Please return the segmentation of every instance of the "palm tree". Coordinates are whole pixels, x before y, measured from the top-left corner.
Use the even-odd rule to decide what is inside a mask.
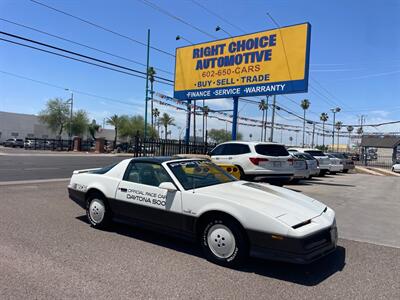
[[[207,120],[209,112],[209,108],[208,106],[204,106],[203,109],[203,114],[205,122],[205,137],[204,142],[207,142],[207,138],[208,138],[207,134],[208,134],[207,124]]]
[[[154,118],[154,123],[152,125],[154,129],[156,128],[154,128],[155,126],[153,125],[157,124],[158,129],[157,131],[159,136],[159,125],[160,125],[158,121],[158,118],[160,114],[160,112],[157,108],[153,108],[155,109],[152,109],[152,115]],[[153,131],[155,132],[155,130]]]
[[[267,109],[267,102],[266,104],[265,100],[261,100],[259,104],[259,109],[262,110],[262,118],[261,135],[261,141],[263,141],[263,136],[265,136],[265,134],[263,134],[264,130],[266,131],[265,116],[265,112]]]
[[[164,126],[165,140],[167,139],[168,131],[168,126],[175,126],[175,119],[168,114],[167,113],[163,113],[162,117],[160,117],[159,122]]]
[[[342,127],[343,123],[340,121],[339,121],[335,123],[335,127],[337,130],[338,131],[337,136],[337,151],[339,151],[339,145],[340,131]]]
[[[150,86],[151,104],[151,112],[153,112],[153,102],[154,94],[153,85],[155,80],[155,76],[156,72],[154,68],[153,67],[149,67],[148,70],[148,77],[150,82]],[[151,125],[153,129],[154,127],[154,118],[153,120],[154,115],[152,114],[151,121]]]
[[[306,111],[310,106],[311,103],[310,102],[308,99],[303,99],[305,100],[302,100],[300,105],[304,112],[303,117],[303,132],[302,143],[302,147],[306,146],[305,145],[304,143],[305,139],[305,133],[306,115]]]
[[[108,118],[107,117],[106,123],[109,125],[114,126],[115,133],[114,140],[114,148],[115,148],[117,141],[119,127],[121,122],[121,118],[117,115],[116,114],[112,116]]]
[[[324,140],[325,138],[325,123],[329,118],[328,114],[326,113],[321,113],[320,118],[320,119],[323,123],[323,130],[322,128],[323,134],[323,148],[325,148]]]
[[[348,127],[347,125],[347,130],[349,134],[348,145],[348,151],[350,151],[351,137],[351,133],[354,129],[354,127],[350,125]]]

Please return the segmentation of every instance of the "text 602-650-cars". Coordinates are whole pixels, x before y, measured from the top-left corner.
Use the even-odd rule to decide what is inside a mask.
[[[71,199],[86,209],[87,217],[93,227],[104,227],[112,220],[144,225],[149,228],[194,240],[199,241],[206,257],[213,262],[227,266],[236,265],[249,255],[270,259],[300,263],[309,263],[331,252],[336,248],[337,234],[334,210],[314,199],[287,189],[261,183],[256,183],[238,180],[208,160],[196,159],[175,159],[166,157],[127,159],[107,168],[75,171],[68,188]]]

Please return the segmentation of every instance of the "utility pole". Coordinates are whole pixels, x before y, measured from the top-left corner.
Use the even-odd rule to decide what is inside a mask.
[[[193,100],[193,141],[196,142],[196,107],[197,109],[196,104],[196,100]]]
[[[144,139],[146,139],[147,135],[147,127],[148,107],[148,88],[149,74],[148,69],[149,71],[149,64],[150,44],[150,29],[148,29],[147,40],[147,52],[146,71],[146,81],[145,90],[145,111],[144,124]],[[146,147],[144,147],[144,151],[146,151]]]
[[[312,148],[314,148],[314,142],[315,128],[315,122],[312,122],[313,126],[312,135]]]
[[[276,95],[273,96],[272,112],[271,127],[270,138],[270,142],[273,142],[274,126],[275,117],[276,101]]]
[[[267,128],[268,112],[268,108],[269,96],[267,96],[266,101],[265,119],[264,126],[264,143],[267,139],[266,137],[267,135]]]
[[[333,114],[333,129],[332,133],[333,131],[332,138],[332,151],[334,151],[334,147],[335,141],[334,142],[335,132],[335,117],[336,113],[340,112],[341,110],[341,108],[339,107],[335,107],[337,108],[332,108],[331,110]]]

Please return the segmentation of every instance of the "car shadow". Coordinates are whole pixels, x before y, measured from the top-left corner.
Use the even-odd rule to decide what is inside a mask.
[[[338,246],[336,251],[322,258],[317,261],[307,265],[300,265],[281,262],[271,261],[253,258],[250,258],[244,263],[245,264],[235,269],[240,272],[253,273],[262,276],[290,282],[306,286],[313,286],[317,285],[338,272],[342,271],[346,264],[346,250],[343,246]],[[116,233],[124,236],[129,237],[194,256],[205,259],[200,248],[196,243],[180,239],[156,232],[134,226],[117,223],[113,223],[107,231]],[[77,219],[89,225],[86,215],[75,217]]]

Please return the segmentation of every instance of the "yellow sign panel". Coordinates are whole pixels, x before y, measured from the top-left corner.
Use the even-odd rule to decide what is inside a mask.
[[[174,97],[178,99],[201,99],[280,94],[306,92],[308,87],[308,70],[310,35],[310,23],[296,25],[224,39],[201,44],[193,45],[176,49],[175,81],[174,92]]]

